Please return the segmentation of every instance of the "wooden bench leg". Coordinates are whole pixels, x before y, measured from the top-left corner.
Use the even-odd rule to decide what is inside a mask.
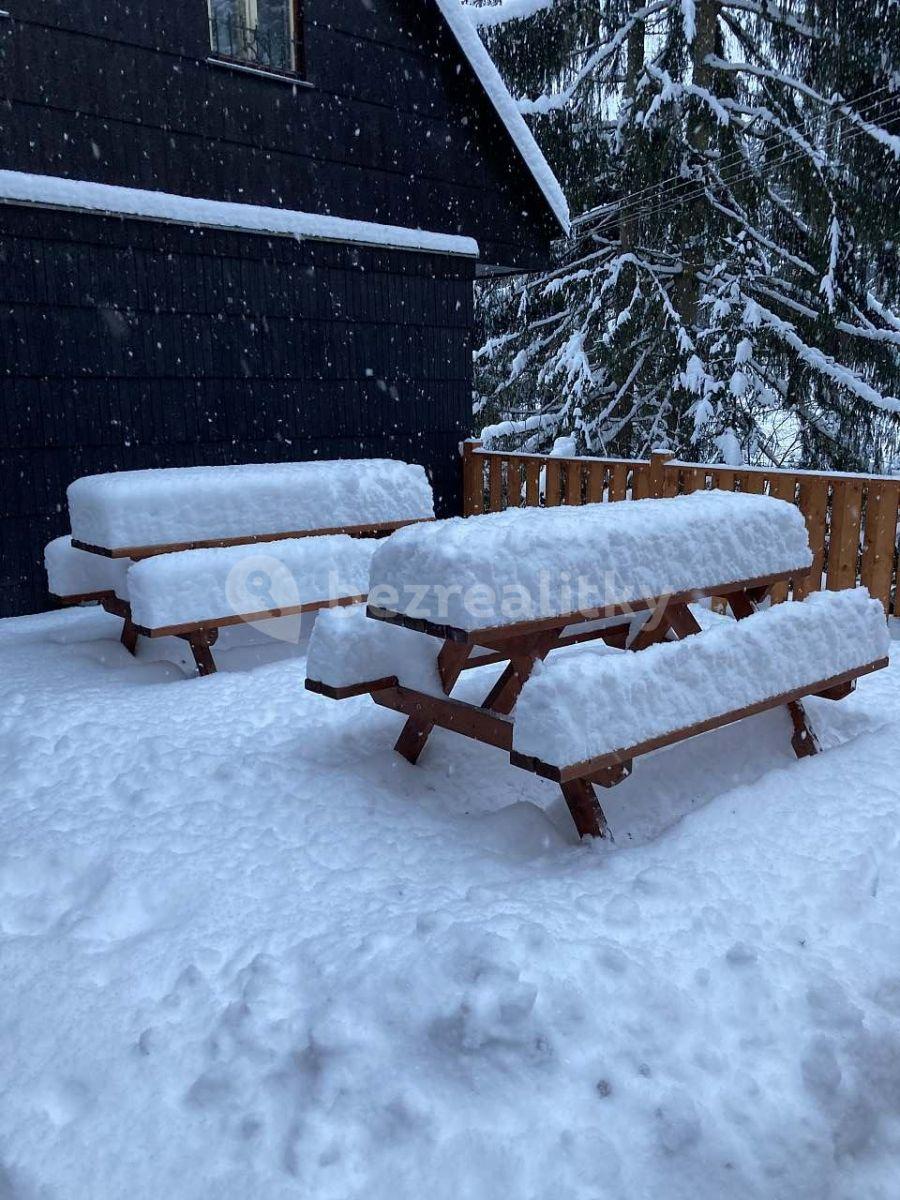
[[[575,779],[559,784],[580,838],[587,836],[606,838],[610,837],[608,825],[591,783],[584,779]]]
[[[454,643],[448,640],[444,642],[438,657],[438,667],[444,693],[449,696],[468,660],[472,649],[471,645]],[[395,751],[400,754],[412,764],[416,764],[434,727],[434,722],[410,716],[407,721],[394,747]]]
[[[136,628],[129,617],[125,617],[122,630],[120,636],[120,641],[123,646],[132,656],[136,656],[136,651],[139,634]]]
[[[791,717],[794,731],[792,737],[792,746],[798,758],[809,757],[819,753],[821,749],[817,736],[809,722],[807,714],[801,701],[792,701],[787,706]]]
[[[395,751],[403,756],[409,762],[415,766],[435,723],[410,716],[407,721],[394,747]]]
[[[184,635],[191,648],[200,676],[207,676],[217,672],[217,668],[211,650],[218,637],[218,630],[200,630]]]
[[[821,749],[818,739],[810,723],[805,709],[801,701],[797,700],[788,703],[787,707],[792,721],[793,731],[791,742],[793,750],[798,758],[809,757],[819,753]],[[759,611],[759,607],[769,590],[768,585],[757,589],[729,594],[726,598],[736,619],[743,620]],[[840,687],[832,690],[836,698],[840,698],[847,693]]]

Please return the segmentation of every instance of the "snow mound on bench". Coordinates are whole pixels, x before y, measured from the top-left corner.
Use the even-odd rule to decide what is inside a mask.
[[[862,588],[813,594],[804,601],[781,604],[759,612],[739,622],[724,622],[682,641],[655,645],[639,652],[591,653],[591,647],[574,656],[550,657],[524,686],[515,711],[514,750],[559,767],[571,766],[830,678],[887,656],[889,638],[883,607]]]
[[[812,562],[804,519],[794,504],[762,496],[710,491],[672,499],[628,501],[546,509],[517,509],[400,530],[384,543],[373,558],[369,603],[468,630],[551,616],[807,568]]]
[[[395,676],[399,683],[432,695],[443,695],[436,659],[443,643],[439,639],[367,617],[364,606],[353,608],[325,611],[318,617],[310,639],[307,661],[307,678],[334,688],[351,687]]]
[[[127,574],[133,622],[142,628],[153,629],[218,620],[367,594],[369,564],[377,542],[373,539],[355,539],[343,534],[280,540],[262,545],[189,550],[161,555],[135,563]]]
[[[80,542],[111,549],[269,535],[429,518],[434,516],[432,491],[423,467],[392,460],[368,459],[155,469],[88,476],[75,481],[67,488],[72,534]]]
[[[126,601],[128,597],[126,577],[130,562],[127,558],[115,560],[83,551],[73,547],[69,535],[52,540],[45,548],[44,559],[50,593],[62,599],[108,592],[113,592]]]

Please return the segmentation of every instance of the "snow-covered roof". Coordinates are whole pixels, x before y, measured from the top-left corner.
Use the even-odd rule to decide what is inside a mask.
[[[570,226],[569,207],[562,189],[495,66],[470,18],[458,0],[436,0],[438,7],[525,163],[538,185],[564,232],[568,234]]]
[[[0,202],[23,204],[157,220],[194,226],[352,243],[379,247],[477,257],[479,253],[478,243],[473,238],[285,209],[194,197],[59,177],[0,170]]]

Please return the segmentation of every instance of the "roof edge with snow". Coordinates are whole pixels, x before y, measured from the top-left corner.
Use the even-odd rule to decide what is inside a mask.
[[[570,232],[570,217],[568,203],[557,179],[538,145],[484,45],[476,28],[458,0],[435,0],[444,19],[469,63],[565,234]]]
[[[159,221],[190,226],[356,244],[389,249],[429,252],[474,258],[479,256],[478,243],[472,238],[286,209],[201,198],[59,177],[0,170],[0,202]]]

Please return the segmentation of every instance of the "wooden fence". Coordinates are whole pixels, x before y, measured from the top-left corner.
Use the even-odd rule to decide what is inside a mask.
[[[797,503],[806,520],[815,561],[809,576],[793,585],[781,584],[773,599],[800,598],[820,588],[838,590],[862,583],[882,602],[888,615],[895,613],[897,570],[897,532],[900,478],[696,464],[676,460],[666,451],[654,451],[649,460],[564,458],[486,451],[478,441],[463,444],[463,511],[465,516],[512,507],[570,505],[651,497],[670,497],[709,488],[764,494]]]

